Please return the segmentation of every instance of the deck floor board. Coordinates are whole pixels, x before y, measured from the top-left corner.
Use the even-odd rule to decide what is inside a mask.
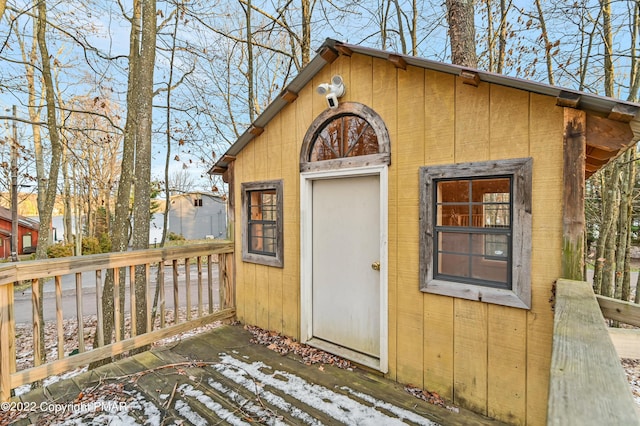
[[[461,409],[457,412],[419,400],[405,391],[402,385],[386,379],[380,374],[359,368],[351,370],[340,369],[332,365],[306,365],[299,356],[291,354],[283,356],[264,346],[250,343],[251,334],[240,326],[225,326],[105,365],[97,369],[22,395],[19,400],[64,404],[78,401],[78,394],[90,392],[100,393],[102,385],[106,387],[104,398],[109,398],[108,385],[119,386],[114,397],[126,398],[126,410],[116,411],[74,413],[53,418],[49,412],[32,413],[26,418],[19,419],[15,424],[45,424],[66,422],[102,424],[106,421],[145,424],[314,424],[390,424],[496,425],[500,423]]]

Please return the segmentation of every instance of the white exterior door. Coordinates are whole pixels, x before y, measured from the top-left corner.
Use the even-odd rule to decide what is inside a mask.
[[[311,270],[303,274],[303,298],[302,315],[308,334],[303,339],[316,346],[345,357],[386,371],[386,278],[381,274],[386,273],[386,213],[386,200],[381,204],[381,174],[356,174],[318,179],[303,179],[303,188],[306,188],[307,210],[303,207],[303,214],[310,213],[302,222],[307,224],[307,229],[301,232],[308,237],[302,242],[303,262]]]

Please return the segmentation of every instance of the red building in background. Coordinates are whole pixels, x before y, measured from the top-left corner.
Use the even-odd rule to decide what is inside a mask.
[[[34,253],[37,245],[39,226],[39,222],[19,215],[18,220],[18,226],[17,251],[18,255]],[[10,210],[0,206],[0,259],[11,258],[11,239],[12,217]]]

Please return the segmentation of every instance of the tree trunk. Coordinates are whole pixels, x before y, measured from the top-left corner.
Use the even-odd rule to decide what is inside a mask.
[[[627,151],[628,164],[628,176],[625,205],[627,212],[627,231],[626,235],[627,239],[627,249],[625,253],[624,270],[624,276],[622,284],[621,296],[622,300],[629,301],[631,297],[631,256],[632,234],[631,228],[633,221],[633,211],[634,191],[636,180],[636,151],[635,147]]]
[[[540,23],[541,36],[545,44],[545,57],[548,83],[551,85],[554,85],[553,65],[551,51],[552,44],[549,39],[545,20],[543,11],[541,5],[540,0],[535,0],[535,2],[538,14],[538,19]]]
[[[37,42],[39,47],[43,81],[44,83],[48,131],[51,147],[51,152],[48,177],[43,192],[38,192],[39,204],[39,215],[41,232],[38,233],[38,243],[36,251],[36,259],[45,259],[47,255],[47,249],[50,243],[50,233],[52,213],[57,193],[57,185],[61,159],[61,144],[57,124],[56,101],[50,61],[51,59],[46,42],[46,27],[47,23],[46,2],[42,1],[37,4]],[[44,328],[41,328],[39,342],[41,346],[42,362],[46,357],[44,346]],[[39,317],[42,325],[44,324],[42,306],[40,305]],[[41,301],[43,296],[43,285],[39,286]]]
[[[614,97],[614,80],[615,82],[614,68],[612,56],[613,56],[613,42],[611,20],[611,4],[610,0],[600,0],[600,4],[603,18],[603,29],[602,27],[604,46],[604,68],[605,90],[605,96]]]
[[[616,218],[613,215],[613,209],[616,190],[610,185],[615,184],[615,180],[614,176],[617,176],[616,168],[613,164],[608,166],[601,172],[600,181],[601,204],[599,224],[600,223],[598,238],[596,244],[595,263],[593,284],[595,293],[600,294],[605,294],[604,281],[608,279],[605,277],[606,259],[606,246],[608,237],[612,234]],[[609,272],[613,269],[609,264]]]
[[[138,116],[136,135],[136,155],[133,215],[133,222],[132,245],[134,249],[145,249],[149,247],[150,216],[151,184],[151,155],[153,96],[153,81],[155,62],[156,34],[156,0],[142,0],[142,32],[139,74],[136,79],[139,95],[136,99],[136,109]],[[136,304],[136,323],[138,335],[144,334],[147,330],[147,311],[146,272],[144,266],[136,268],[135,286]]]
[[[617,240],[615,257],[616,259],[615,270],[615,285],[613,293],[616,299],[621,299],[622,297],[624,282],[629,273],[630,244],[629,231],[631,224],[631,218],[629,215],[630,208],[629,204],[632,200],[632,194],[629,192],[634,188],[629,186],[632,179],[630,174],[632,170],[630,162],[630,149],[617,160],[623,163],[620,168],[620,188],[619,209],[617,229]]]
[[[142,0],[135,0],[131,22],[128,84],[127,89],[127,116],[125,126],[121,166],[121,172],[114,212],[111,246],[113,252],[123,252],[127,250],[129,242],[130,216],[130,199],[134,173],[135,147],[136,132],[138,117],[136,107],[136,99],[140,96],[137,81],[140,65],[140,53],[138,48],[142,34],[141,33]],[[102,306],[103,310],[103,332],[105,343],[110,343],[114,325],[114,289],[113,270],[109,270],[106,275],[103,290]],[[121,292],[120,301],[124,304],[124,286],[120,286]],[[90,367],[95,367],[101,363],[95,363]],[[124,313],[124,308],[119,311]],[[124,325],[124,320],[119,322]]]
[[[303,67],[310,62],[311,48],[311,13],[312,15],[311,5],[309,0],[301,0],[302,14],[302,40],[300,48],[301,48],[302,64]]]
[[[447,14],[447,19],[449,27],[449,36],[451,44],[451,59],[453,64],[477,68],[477,57],[475,49],[475,33],[473,0],[446,0]]]
[[[617,236],[616,234],[619,211],[619,171],[617,162],[609,166],[612,170],[606,183],[606,190],[603,192],[607,194],[605,210],[610,210],[605,223],[607,222],[604,246],[604,254],[603,252],[604,261],[602,279],[602,295],[609,297],[613,297],[614,289],[614,278],[616,262],[616,250]],[[606,199],[603,198],[603,204]]]

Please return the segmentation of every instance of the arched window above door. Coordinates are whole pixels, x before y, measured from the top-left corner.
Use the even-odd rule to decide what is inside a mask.
[[[326,110],[316,118],[306,133],[301,150],[300,163],[301,172],[308,171],[325,170],[381,164],[390,164],[390,152],[388,132],[382,118],[370,108],[362,104],[349,102],[339,104],[338,108]]]

